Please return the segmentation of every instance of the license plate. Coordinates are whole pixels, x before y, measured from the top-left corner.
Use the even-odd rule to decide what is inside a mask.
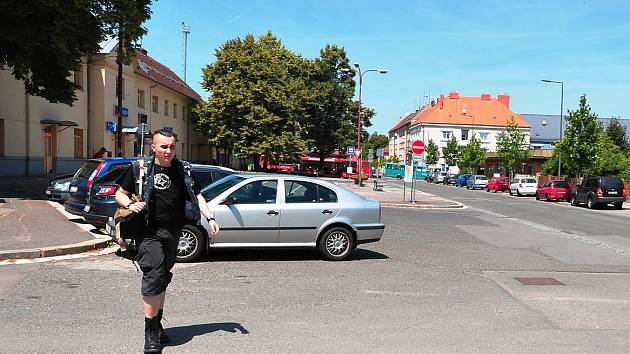
[[[73,193],[77,191],[78,190],[78,186],[71,186],[69,190],[72,194]]]
[[[617,195],[617,191],[608,191],[608,194],[613,195]]]
[[[85,207],[83,209],[84,212],[89,212],[90,208],[90,205],[85,205]]]

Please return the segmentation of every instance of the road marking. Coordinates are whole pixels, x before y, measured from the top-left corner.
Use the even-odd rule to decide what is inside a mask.
[[[58,261],[77,259],[104,255],[114,253],[118,248],[118,246],[105,248],[97,251],[87,251],[82,253],[66,255],[50,257],[45,257],[29,259],[20,259],[6,260],[0,261],[0,266],[13,265],[29,264],[44,263]]]

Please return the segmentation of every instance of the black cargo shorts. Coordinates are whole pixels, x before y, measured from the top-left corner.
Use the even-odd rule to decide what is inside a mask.
[[[181,228],[168,229],[166,228],[150,228],[145,233],[140,241],[136,260],[143,273],[141,291],[143,296],[151,296],[158,295],[165,291],[172,278],[171,270],[175,263],[177,255],[177,248],[181,232]]]

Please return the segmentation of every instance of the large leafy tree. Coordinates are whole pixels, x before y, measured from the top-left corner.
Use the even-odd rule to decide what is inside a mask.
[[[626,151],[630,150],[630,146],[628,142],[626,127],[620,123],[619,118],[613,117],[608,123],[605,129],[605,133],[610,139],[612,143],[619,147],[622,151]]]
[[[591,168],[595,162],[595,158],[598,148],[597,143],[601,128],[597,121],[597,115],[591,109],[587,102],[586,95],[581,95],[578,109],[569,112],[567,119],[567,127],[562,140],[557,147],[561,152],[562,163],[567,169],[567,173],[573,173],[578,177]]]
[[[327,45],[320,53],[320,57],[308,63],[311,68],[307,82],[309,91],[302,101],[305,105],[306,117],[305,138],[313,149],[320,156],[320,164],[324,164],[322,160],[336,149],[343,147],[340,143],[340,135],[351,129],[350,119],[353,113],[352,108],[352,100],[355,84],[351,74],[345,71],[350,68],[348,59],[344,49],[333,45]]]
[[[426,158],[425,159],[425,163],[429,165],[433,165],[437,163],[439,159],[439,148],[437,144],[431,139],[430,138],[426,148],[425,154]]]
[[[446,146],[442,147],[442,156],[444,159],[447,167],[458,165],[458,161],[460,160],[461,156],[462,147],[459,145],[455,136],[451,134],[451,138],[447,142]]]
[[[474,133],[468,144],[462,147],[461,150],[458,162],[458,165],[462,171],[466,171],[472,173],[476,173],[479,167],[483,165],[485,161],[485,157],[486,149],[481,147],[481,143],[480,139],[476,137]]]
[[[70,72],[78,69],[84,56],[98,51],[100,41],[109,35],[120,35],[125,39],[123,43],[124,49],[119,51],[124,63],[128,63],[133,53],[133,45],[146,31],[141,24],[150,18],[150,8],[151,0],[79,0],[75,1],[53,0],[5,0],[0,3],[0,68],[10,68],[15,79],[24,80],[26,94],[40,96],[53,103],[63,103],[71,105],[76,98],[74,83],[68,80]]]
[[[198,128],[208,136],[209,142],[220,147],[229,148],[234,147],[237,151],[254,157],[254,164],[258,170],[259,155],[264,154],[266,159],[296,155],[304,151],[306,143],[302,137],[306,135],[306,127],[310,124],[304,117],[306,112],[302,100],[310,94],[305,79],[309,70],[309,64],[304,59],[286,49],[272,33],[268,32],[257,39],[252,35],[227,41],[215,53],[217,60],[203,69],[203,87],[212,93],[210,100],[194,109],[198,117]]]
[[[497,156],[502,163],[512,171],[515,171],[522,166],[523,163],[531,158],[532,152],[530,147],[526,140],[526,134],[518,128],[515,118],[513,116],[508,119],[505,132],[500,135],[497,144]]]
[[[588,169],[583,172],[588,175],[619,175],[621,174],[630,167],[630,160],[623,152],[620,147],[614,143],[608,134],[602,132],[599,135],[597,141],[597,149],[592,164]]]

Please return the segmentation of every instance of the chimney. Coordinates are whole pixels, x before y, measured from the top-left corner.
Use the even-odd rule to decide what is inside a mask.
[[[481,100],[484,101],[490,101],[491,99],[491,95],[489,94],[481,94]]]
[[[443,109],[444,107],[444,96],[445,95],[441,94],[439,99],[440,105],[440,109]]]
[[[510,96],[508,95],[498,95],[498,101],[502,103],[508,108],[510,108]]]
[[[449,95],[449,99],[457,99],[459,98],[459,94],[455,91],[451,91]]]
[[[435,100],[431,100],[431,107],[435,106]]]

